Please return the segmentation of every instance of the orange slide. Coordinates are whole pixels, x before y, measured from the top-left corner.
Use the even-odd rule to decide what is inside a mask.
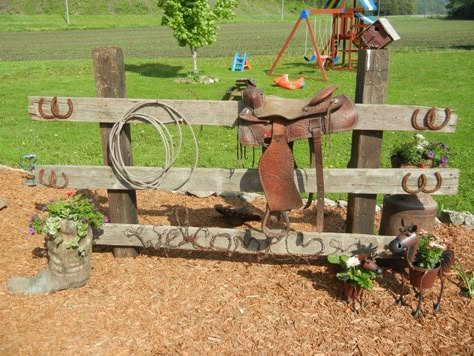
[[[273,82],[281,87],[291,90],[303,88],[305,84],[304,79],[304,77],[300,77],[297,81],[290,82],[288,78],[288,74],[284,74],[280,77],[276,78],[273,79]]]

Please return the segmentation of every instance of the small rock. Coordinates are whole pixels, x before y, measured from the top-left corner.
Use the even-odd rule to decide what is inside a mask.
[[[376,204],[375,211],[378,212],[382,211],[382,205],[378,204]]]
[[[1,210],[7,207],[7,202],[5,200],[1,199],[0,200],[0,210]]]
[[[231,198],[240,196],[242,194],[239,192],[234,192],[225,191],[221,192],[218,192],[216,195],[220,197],[227,198]]]
[[[347,208],[347,201],[342,200],[338,200],[337,202],[337,206],[340,208]]]
[[[439,219],[444,223],[456,225],[462,225],[465,223],[466,213],[462,212],[458,212],[450,210],[442,210]]]
[[[217,194],[213,191],[188,191],[187,194],[200,198],[205,198],[216,195]]]
[[[324,201],[324,205],[329,207],[333,207],[337,205],[337,204],[334,200],[327,198],[325,198]]]
[[[465,227],[472,230],[473,228],[474,230],[474,215],[470,213],[466,213],[464,223]]]
[[[261,195],[256,193],[243,193],[240,198],[249,203],[253,202],[254,200],[260,197],[261,197]]]

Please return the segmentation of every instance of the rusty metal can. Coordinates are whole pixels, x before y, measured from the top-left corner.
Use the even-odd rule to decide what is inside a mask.
[[[420,193],[415,195],[388,195],[384,198],[381,222],[379,231],[379,235],[395,236],[399,234],[403,219],[405,226],[412,224],[417,225],[419,229],[423,229],[432,233],[435,223],[438,205],[434,199],[428,194],[424,194]]]

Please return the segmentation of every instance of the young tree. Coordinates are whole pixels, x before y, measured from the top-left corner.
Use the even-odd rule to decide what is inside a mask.
[[[216,0],[214,7],[212,9],[207,0],[158,0],[158,6],[163,9],[162,25],[166,25],[174,31],[174,35],[181,47],[189,46],[190,48],[193,60],[193,73],[198,74],[197,59],[197,49],[215,43],[217,39],[218,23],[218,19],[227,19],[234,16],[233,10],[237,5],[237,1],[233,0]]]

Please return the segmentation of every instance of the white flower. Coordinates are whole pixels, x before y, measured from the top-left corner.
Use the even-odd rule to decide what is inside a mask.
[[[348,268],[353,267],[360,265],[360,261],[359,261],[358,257],[354,256],[347,259],[346,264]]]
[[[445,246],[441,243],[437,241],[430,241],[429,244],[430,247],[433,248],[440,249],[444,250],[445,248]]]
[[[425,137],[421,134],[416,134],[415,137],[417,140],[421,140],[420,141],[425,139]]]

